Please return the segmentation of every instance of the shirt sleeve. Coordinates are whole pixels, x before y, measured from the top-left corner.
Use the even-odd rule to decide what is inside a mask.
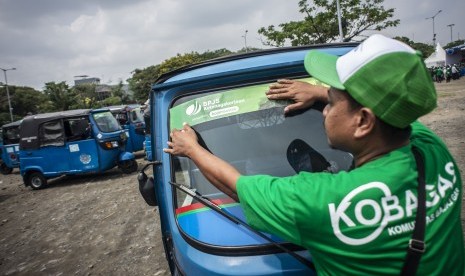
[[[291,177],[283,178],[259,175],[253,176],[241,176],[237,182],[237,192],[248,223],[254,228],[258,230],[274,234],[288,241],[296,243],[301,243],[300,234],[296,227],[295,211],[293,205],[296,200],[294,188],[290,183]]]

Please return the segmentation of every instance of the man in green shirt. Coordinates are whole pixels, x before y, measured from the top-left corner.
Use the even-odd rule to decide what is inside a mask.
[[[283,80],[272,86],[267,94],[270,100],[290,99],[295,101],[284,109],[286,113],[311,106],[316,100],[328,103],[323,112],[328,141],[331,146],[354,154],[355,169],[335,174],[302,172],[292,177],[275,177],[263,175],[243,176],[232,166],[215,156],[199,145],[194,130],[187,125],[181,130],[173,130],[165,152],[190,157],[209,181],[218,188],[241,203],[249,224],[256,229],[272,233],[310,250],[318,273],[322,275],[360,275],[399,274],[404,266],[409,242],[412,237],[419,198],[417,194],[418,180],[417,165],[411,149],[416,147],[424,159],[426,191],[426,212],[425,249],[417,271],[418,275],[464,275],[464,249],[460,215],[461,211],[462,183],[458,167],[442,141],[432,132],[415,120],[436,108],[436,91],[423,61],[416,51],[401,42],[378,35],[373,35],[347,54],[339,58],[319,51],[310,51],[305,58],[305,67],[313,77],[331,86],[330,90],[324,87]]]

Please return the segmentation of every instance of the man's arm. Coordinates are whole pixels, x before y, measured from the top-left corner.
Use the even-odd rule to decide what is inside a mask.
[[[185,123],[182,130],[173,130],[170,135],[172,139],[168,143],[169,148],[164,149],[164,152],[176,155],[186,156],[192,160],[197,166],[205,177],[217,188],[238,202],[238,198],[236,188],[236,183],[241,174],[232,166],[223,160],[212,154],[204,148],[198,143],[196,133],[188,124]]]

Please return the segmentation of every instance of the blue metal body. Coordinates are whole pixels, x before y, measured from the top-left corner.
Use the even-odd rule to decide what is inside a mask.
[[[153,161],[152,154],[152,150],[151,135],[146,135],[145,138],[144,145],[145,155],[147,160],[149,161]]]
[[[23,177],[32,172],[40,172],[47,179],[53,178],[63,175],[69,175],[85,173],[94,173],[106,171],[116,166],[120,161],[129,160],[134,160],[135,156],[131,153],[125,151],[124,146],[125,135],[124,130],[120,129],[110,132],[105,132],[100,130],[97,123],[92,115],[109,111],[106,109],[99,109],[97,110],[91,110],[79,113],[79,117],[87,117],[90,123],[90,132],[88,138],[74,141],[66,139],[59,145],[50,145],[26,148],[20,146],[20,157],[21,159],[20,172]],[[40,124],[46,123],[49,121],[58,121],[76,117],[76,114],[58,113],[54,116],[46,114],[39,114],[34,116],[42,116]],[[107,142],[109,143],[114,142],[115,147],[109,149],[101,146]],[[63,132],[65,130],[56,130]],[[48,120],[47,116],[51,117]]]
[[[122,127],[126,132],[128,139],[126,142],[126,151],[131,152],[135,152],[139,151],[143,149],[143,144],[145,140],[145,123],[141,112],[140,105],[121,105],[119,106],[112,106],[108,107],[112,113],[116,118]]]
[[[15,168],[19,168],[20,161],[19,160],[19,127],[21,120],[15,122],[3,125],[2,128],[2,142],[0,146],[0,152],[2,171],[3,173],[10,172]]]
[[[159,207],[162,234],[167,258],[172,272],[178,271],[186,275],[310,275],[314,272],[288,254],[274,248],[269,242],[207,208],[199,208],[195,210],[176,210],[174,199],[175,190],[169,183],[174,177],[171,156],[162,151],[169,140],[169,110],[173,101],[181,96],[198,93],[205,93],[214,89],[225,89],[249,84],[273,82],[280,78],[296,78],[308,76],[303,64],[305,54],[313,47],[300,47],[298,48],[286,48],[247,54],[225,58],[182,69],[161,77],[153,87],[151,93],[151,116],[152,120],[151,139],[146,139],[153,153],[154,159],[162,163],[153,167],[154,174],[155,192]],[[356,44],[340,44],[324,47],[314,47],[333,54],[341,55],[349,51]],[[229,203],[223,206],[231,213],[240,218],[245,219],[240,204]],[[307,250],[297,249],[297,253],[309,259],[310,255]],[[280,242],[280,238],[272,237],[275,241]],[[264,244],[269,246],[264,250]]]

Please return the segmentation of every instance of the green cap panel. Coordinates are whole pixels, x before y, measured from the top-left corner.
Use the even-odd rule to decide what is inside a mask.
[[[405,128],[417,119],[433,110],[436,106],[436,91],[432,82],[430,75],[419,56],[407,53],[397,52],[383,55],[372,61],[360,69],[344,83],[348,92],[356,101],[363,105],[372,109],[376,116],[390,125],[400,128]],[[402,67],[402,70],[396,70],[397,67]]]

